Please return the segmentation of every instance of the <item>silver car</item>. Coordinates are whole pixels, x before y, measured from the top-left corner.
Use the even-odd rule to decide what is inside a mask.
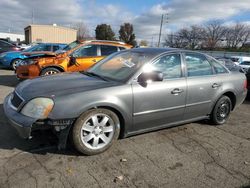
[[[144,48],[142,49],[134,49],[118,52],[104,59],[90,68],[87,72],[73,73],[65,73],[24,81],[17,86],[14,92],[7,96],[4,103],[4,110],[7,117],[23,138],[32,138],[33,131],[39,129],[52,129],[59,137],[58,148],[65,148],[69,136],[71,136],[76,149],[86,155],[93,155],[104,151],[109,148],[118,137],[126,137],[141,133],[209,118],[214,125],[224,124],[233,110],[244,101],[247,92],[245,75],[239,72],[231,72],[216,60],[210,56],[200,53],[176,49]]]

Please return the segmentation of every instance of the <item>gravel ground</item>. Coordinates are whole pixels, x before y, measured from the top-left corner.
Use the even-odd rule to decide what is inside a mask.
[[[49,132],[45,132],[41,133],[31,140],[23,140],[17,136],[16,132],[9,126],[3,112],[3,101],[5,96],[12,91],[18,82],[13,74],[11,70],[0,70],[0,184],[0,188],[11,187],[80,187],[168,187],[228,187],[248,187],[250,184],[250,124],[249,120],[250,108],[250,99],[246,100],[242,105],[233,112],[227,124],[217,127],[208,125],[204,122],[199,122],[140,135],[120,140],[105,153],[94,156],[83,156],[78,154],[73,148],[63,151],[57,151],[55,137]]]

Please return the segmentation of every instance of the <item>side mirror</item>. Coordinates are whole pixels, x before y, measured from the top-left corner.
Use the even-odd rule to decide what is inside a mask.
[[[76,57],[72,56],[69,56],[70,60],[69,58],[69,65],[71,66],[76,64],[77,62],[76,61]]]
[[[151,72],[147,72],[141,73],[138,77],[137,81],[140,83],[145,83],[149,80],[156,81],[162,81],[163,79],[163,73],[159,71],[153,71]]]

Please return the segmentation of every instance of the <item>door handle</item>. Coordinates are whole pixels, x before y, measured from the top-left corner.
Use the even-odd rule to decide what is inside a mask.
[[[214,83],[212,86],[212,88],[217,88],[221,86],[220,84]]]
[[[175,89],[171,91],[171,94],[177,95],[185,91],[183,89],[175,88]]]
[[[96,59],[91,60],[94,62],[97,62]]]

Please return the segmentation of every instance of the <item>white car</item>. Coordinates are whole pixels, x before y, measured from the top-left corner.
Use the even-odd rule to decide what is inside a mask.
[[[250,67],[250,57],[241,57],[239,60],[239,66],[242,67],[246,72]]]

